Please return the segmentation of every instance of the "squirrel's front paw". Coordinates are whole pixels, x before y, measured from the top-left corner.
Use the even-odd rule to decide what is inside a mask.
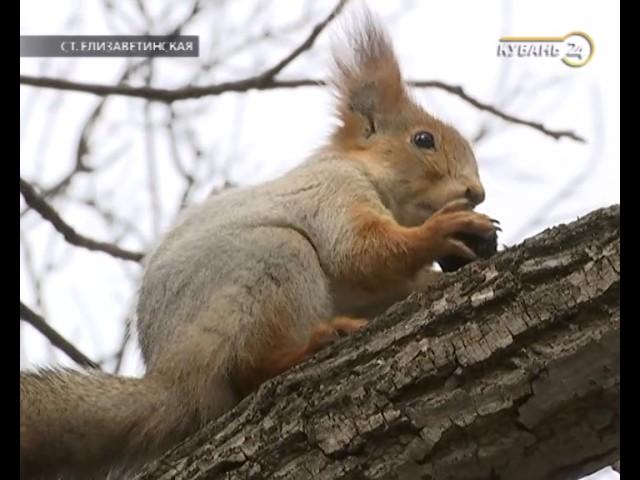
[[[444,271],[451,271],[479,257],[487,258],[494,253],[497,245],[497,232],[501,229],[496,225],[497,221],[485,215],[471,210],[471,205],[465,201],[455,201],[446,205],[431,216],[423,225],[425,242],[434,260],[445,263]],[[458,260],[447,263],[447,259],[453,258]]]

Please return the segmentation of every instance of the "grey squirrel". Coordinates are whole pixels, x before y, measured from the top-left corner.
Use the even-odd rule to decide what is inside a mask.
[[[121,377],[102,372],[55,369],[20,373],[21,467],[23,478],[102,475],[115,468],[132,469],[152,459],[232,407],[268,379],[307,359],[339,333],[360,330],[370,318],[413,291],[427,288],[432,279],[430,265],[439,260],[454,269],[478,256],[459,236],[467,234],[490,246],[497,230],[492,219],[472,210],[485,196],[472,148],[457,130],[429,114],[413,100],[404,83],[390,39],[375,17],[366,10],[350,18],[346,42],[334,46],[331,85],[337,99],[336,112],[340,123],[324,146],[294,169],[273,181],[212,196],[189,210],[146,258],[137,310],[140,347],[147,371],[142,378]]]

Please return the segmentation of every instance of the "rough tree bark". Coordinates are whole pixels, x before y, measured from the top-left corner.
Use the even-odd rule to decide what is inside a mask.
[[[259,391],[140,473],[138,479],[444,479],[574,479],[613,463],[619,458],[619,205],[596,211],[570,224],[554,227],[486,261],[477,262],[444,277],[427,293],[414,294],[374,320],[366,330],[331,345],[304,364],[262,386]]]

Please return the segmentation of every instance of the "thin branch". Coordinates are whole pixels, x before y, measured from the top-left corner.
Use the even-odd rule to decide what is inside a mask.
[[[189,172],[182,163],[181,157],[178,145],[178,141],[175,129],[175,121],[177,117],[176,113],[173,107],[169,104],[169,119],[166,126],[167,130],[171,157],[176,169],[183,178],[186,184],[180,199],[177,210],[178,213],[185,207],[190,194],[195,185],[196,179],[193,173]],[[197,152],[194,156],[197,158]]]
[[[131,333],[131,321],[130,317],[127,317],[124,322],[125,328],[121,344],[115,356],[115,361],[114,374],[118,374],[122,372],[121,371],[123,365],[124,355],[126,348],[132,338]]]
[[[99,95],[119,95],[158,101],[168,103],[189,99],[195,99],[207,96],[213,96],[228,92],[245,92],[252,89],[259,90],[323,86],[327,83],[322,80],[305,79],[289,80],[265,80],[261,75],[240,80],[204,86],[192,86],[175,89],[165,89],[146,87],[135,87],[127,85],[108,85],[74,82],[61,79],[20,75],[20,83],[26,85],[88,93]],[[569,130],[552,130],[537,122],[522,119],[506,113],[491,105],[476,99],[464,91],[461,86],[452,85],[439,81],[407,81],[408,86],[420,88],[437,88],[457,96],[481,111],[486,111],[506,121],[517,124],[527,126],[555,139],[568,138],[580,142],[585,142],[584,138]]]
[[[584,138],[569,130],[550,130],[540,123],[521,119],[506,113],[487,103],[482,102],[476,99],[465,92],[461,86],[454,86],[438,81],[415,81],[410,84],[415,87],[427,88],[429,87],[441,89],[453,94],[459,97],[478,109],[482,111],[486,111],[506,121],[513,123],[527,126],[537,130],[557,140],[563,137],[567,137],[579,142],[585,142]]]
[[[143,132],[144,138],[145,160],[148,172],[147,179],[147,186],[149,195],[151,226],[154,237],[159,235],[161,227],[161,222],[162,210],[159,196],[158,177],[155,143],[155,130],[153,126],[151,111],[152,105],[151,101],[146,101],[143,109],[144,125]],[[155,63],[151,60],[147,67],[147,71],[145,77],[145,81],[148,86],[152,83]]]
[[[115,352],[104,357],[97,362],[101,367],[105,368],[111,362],[115,362],[115,365],[110,373],[116,374],[120,374],[123,364],[124,354],[127,347],[132,338],[131,333],[131,322],[129,317],[126,317],[123,322],[125,327],[123,335],[118,348]]]
[[[255,35],[248,35],[236,43],[221,48],[216,45],[216,47],[220,49],[203,63],[201,61],[197,68],[198,70],[195,74],[191,76],[187,84],[192,84],[205,75],[209,73],[216,67],[220,66],[223,62],[227,62],[233,57],[245,52],[248,47],[252,47],[267,40],[276,41],[288,34],[295,32],[304,26],[309,20],[309,18],[302,18],[295,21],[284,26],[277,31],[267,29]],[[243,28],[229,30],[226,34],[227,38],[233,38],[240,35],[245,32]],[[268,3],[259,3],[252,16],[255,22],[256,18]]]
[[[77,233],[72,227],[63,220],[60,216],[32,186],[26,181],[20,178],[20,190],[27,204],[39,213],[42,217],[50,222],[58,232],[62,234],[67,241],[71,244],[91,250],[96,251],[101,251],[114,257],[137,262],[143,258],[144,254],[140,252],[136,252],[123,249],[111,243],[97,241],[89,238]]]
[[[109,97],[104,96],[101,100],[95,107],[82,127],[78,142],[76,149],[76,160],[73,169],[54,185],[41,192],[45,198],[58,194],[69,185],[77,173],[93,173],[94,167],[90,166],[85,163],[85,158],[90,154],[89,139]],[[166,36],[173,37],[179,35],[188,24],[195,19],[198,14],[202,11],[202,7],[199,1],[195,1],[191,10]],[[135,73],[145,66],[151,61],[153,57],[147,57],[128,66],[120,76],[116,83],[119,84],[127,80]],[[21,216],[26,213],[27,210],[21,212]]]
[[[126,218],[99,204],[95,197],[76,197],[69,199],[90,208],[101,217],[108,229],[114,233],[114,237],[113,242],[117,243],[118,241],[127,236],[137,239],[141,245],[149,245],[149,239],[141,230],[139,225],[135,220]]]
[[[80,365],[96,369],[100,369],[97,363],[88,358],[69,342],[47,323],[43,317],[34,312],[20,300],[20,318],[30,324],[51,342],[55,346],[66,354],[70,358]]]
[[[349,0],[340,0],[338,3],[325,19],[314,27],[308,37],[295,49],[283,59],[271,68],[267,70],[257,77],[261,82],[270,81],[288,65],[302,53],[312,47],[315,41],[320,34],[333,19],[339,14]]]
[[[604,143],[602,131],[604,131],[603,118],[603,108],[602,101],[598,87],[592,87],[591,92],[591,99],[593,111],[591,118],[593,121],[593,145],[588,160],[573,178],[566,181],[560,189],[543,203],[534,213],[528,216],[528,221],[515,232],[510,235],[510,238],[516,241],[523,237],[526,233],[538,227],[544,223],[548,223],[550,214],[560,205],[577,192],[582,184],[588,179],[592,172],[596,170],[597,163],[603,160],[603,153]]]
[[[199,98],[203,96],[216,95],[227,92],[240,92],[254,88],[258,89],[283,88],[273,81],[274,77],[302,53],[312,47],[317,37],[340,12],[349,0],[340,0],[327,17],[313,28],[309,36],[295,49],[277,64],[258,75],[235,81],[221,83],[203,87],[187,87],[179,89],[160,89],[147,86],[141,87],[133,87],[125,85],[113,86],[74,82],[60,79],[23,75],[19,76],[21,84],[26,85],[84,92],[99,95],[120,95],[147,99],[170,103],[179,100]]]

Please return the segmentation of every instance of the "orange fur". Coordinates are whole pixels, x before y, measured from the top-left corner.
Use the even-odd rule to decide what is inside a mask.
[[[345,269],[344,279],[369,290],[385,290],[395,283],[402,282],[411,277],[424,265],[444,256],[454,254],[465,256],[474,255],[452,236],[455,232],[464,232],[485,235],[495,232],[490,217],[468,210],[468,203],[458,202],[432,216],[420,227],[404,227],[396,223],[390,218],[382,215],[365,206],[354,206],[351,211],[353,230],[351,242],[351,256],[348,269]]]
[[[472,149],[458,131],[427,112],[417,103],[405,85],[391,40],[371,15],[364,12],[354,31],[333,52],[334,69],[331,84],[337,101],[336,114],[339,123],[326,150],[349,160],[361,162],[369,172],[379,188],[392,194],[394,203],[393,215],[403,226],[418,226],[428,216],[425,211],[434,212],[449,202],[461,198],[466,198],[475,205],[483,201],[484,191],[478,176],[477,166]],[[420,148],[411,141],[418,132],[427,132],[434,136],[435,144],[433,148]],[[423,205],[421,209],[406,208],[410,204]]]
[[[357,331],[366,326],[367,320],[340,316],[329,321],[321,322],[315,325],[312,329],[306,344],[296,346],[293,341],[285,336],[279,337],[280,343],[258,357],[251,366],[245,366],[238,374],[235,380],[235,385],[238,393],[241,397],[245,397],[257,389],[262,383],[299,364],[314,354],[336,337],[339,332],[349,333]]]

